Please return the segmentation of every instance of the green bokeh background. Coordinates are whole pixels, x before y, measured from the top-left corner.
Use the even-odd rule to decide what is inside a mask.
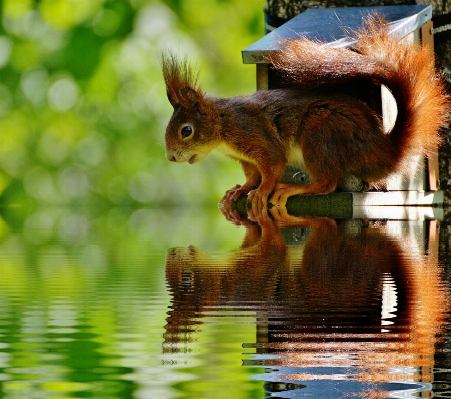
[[[164,157],[164,132],[172,110],[166,98],[160,67],[161,51],[170,49],[188,57],[200,72],[199,81],[206,92],[213,95],[228,96],[248,94],[255,90],[255,67],[242,64],[241,50],[260,38],[264,32],[263,13],[264,2],[260,0],[166,0],[2,0],[1,5],[0,50],[0,182],[1,208],[3,212],[27,213],[32,208],[44,206],[81,206],[102,208],[113,206],[149,206],[189,204],[215,204],[227,189],[245,179],[238,164],[219,154],[210,156],[203,162],[192,166],[169,163]]]
[[[2,311],[0,353],[0,398],[70,397],[135,398],[142,387],[152,391],[151,397],[185,398],[207,397],[210,391],[217,397],[251,398],[260,396],[262,383],[247,379],[250,369],[241,367],[242,342],[251,342],[255,334],[252,324],[241,327],[234,348],[220,351],[210,343],[230,338],[230,326],[205,328],[198,344],[207,351],[206,360],[194,369],[183,365],[161,365],[162,343],[170,297],[165,282],[165,255],[168,247],[194,245],[216,254],[240,246],[245,231],[228,222],[215,207],[225,190],[245,179],[238,164],[220,154],[213,154],[197,165],[173,164],[165,159],[164,130],[173,110],[167,100],[160,65],[161,52],[167,48],[187,56],[200,71],[199,81],[207,93],[223,96],[247,94],[255,90],[255,67],[242,64],[241,50],[263,35],[263,0],[173,0],[0,0],[0,303]],[[74,314],[77,332],[91,331],[92,335],[62,344],[63,357],[49,360],[55,351],[54,326],[64,326],[66,314]],[[63,311],[53,320],[46,316],[62,302],[73,310]],[[147,385],[138,383],[140,366],[148,370]],[[109,379],[95,373],[94,365],[111,370]],[[123,341],[134,339],[139,353],[123,345]],[[30,321],[29,311],[43,314]],[[200,378],[189,382],[193,372]],[[126,339],[117,331],[128,331]],[[196,354],[188,354],[188,360],[195,359]]]

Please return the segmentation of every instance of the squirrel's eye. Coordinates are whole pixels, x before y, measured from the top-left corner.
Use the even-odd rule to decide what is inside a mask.
[[[193,130],[191,126],[187,125],[188,126],[184,126],[181,130],[181,134],[182,138],[186,138],[190,136],[192,134]]]

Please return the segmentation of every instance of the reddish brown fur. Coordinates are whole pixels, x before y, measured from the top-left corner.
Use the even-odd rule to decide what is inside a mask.
[[[166,53],[163,57],[162,69],[169,99],[176,98],[183,88],[189,87],[196,91],[200,96],[204,96],[197,84],[197,76],[185,60],[181,63],[172,53]]]
[[[387,232],[391,229],[373,223],[357,225],[353,220],[352,229],[345,223],[324,218],[290,218],[288,224],[298,227],[311,228],[306,240],[297,239],[286,244],[283,237],[290,237],[295,231],[286,230],[282,235],[277,222],[264,223],[262,227],[250,223],[241,247],[224,255],[212,257],[204,251],[194,247],[169,249],[166,258],[166,282],[172,297],[164,337],[164,351],[175,353],[191,348],[186,344],[198,339],[213,309],[244,310],[255,312],[257,320],[265,320],[268,325],[265,341],[260,340],[262,352],[278,355],[264,359],[264,366],[316,367],[320,364],[330,367],[332,362],[342,367],[360,367],[355,378],[361,381],[391,382],[400,377],[383,366],[407,368],[424,366],[415,377],[426,382],[431,375],[430,369],[434,364],[435,345],[442,339],[444,321],[449,315],[449,294],[441,279],[442,269],[431,254],[425,256],[413,248],[410,233],[396,239]],[[381,330],[381,301],[383,285],[388,275],[392,277],[396,290],[396,311],[388,330]],[[354,327],[356,313],[350,309],[359,310],[358,328]]]
[[[421,46],[415,51],[414,46],[398,40],[394,37],[389,35],[386,29],[380,29],[385,23],[378,17],[368,19],[365,26],[356,34],[356,53],[343,48],[318,47],[320,43],[316,43],[306,39],[285,42],[284,51],[270,58],[275,68],[287,73],[293,85],[310,88],[360,78],[370,78],[378,80],[389,88],[396,99],[399,113],[396,124],[391,133],[393,144],[398,148],[397,157],[402,158],[423,149],[426,156],[431,147],[441,142],[439,132],[448,119],[449,99],[445,92],[443,80],[434,73],[434,56],[427,47]],[[299,63],[303,58],[309,62]],[[317,72],[320,68],[321,74]]]
[[[426,153],[440,141],[439,131],[447,121],[449,105],[443,82],[434,72],[434,57],[428,49],[421,47],[417,49],[388,35],[384,23],[377,19],[368,19],[364,26],[356,35],[356,52],[346,49],[330,48],[305,39],[284,42],[283,49],[269,59],[275,68],[288,77],[294,88],[258,92],[246,97],[218,98],[207,96],[199,90],[193,73],[185,62],[180,63],[171,55],[163,56],[163,70],[169,99],[175,110],[166,132],[167,158],[172,161],[193,163],[202,159],[215,147],[241,163],[247,179],[244,185],[235,187],[227,192],[222,201],[227,207],[243,193],[249,193],[248,197],[258,212],[264,208],[270,193],[275,192],[270,201],[276,205],[284,205],[289,196],[297,194],[325,194],[335,190],[339,180],[351,174],[363,180],[376,183],[394,172],[404,171],[409,158],[421,152]],[[390,89],[397,102],[398,114],[394,128],[388,135],[384,133],[381,119],[366,104],[352,97],[336,94],[319,94],[309,88],[356,80],[367,79],[378,81]],[[288,162],[304,164],[312,179],[311,185],[292,185],[277,183]]]

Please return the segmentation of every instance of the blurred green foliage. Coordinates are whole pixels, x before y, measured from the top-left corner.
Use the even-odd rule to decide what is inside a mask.
[[[6,357],[11,370],[23,370],[2,383],[2,391],[9,397],[55,396],[62,397],[88,397],[95,386],[95,397],[131,397],[130,388],[134,383],[121,377],[133,369],[119,371],[122,360],[129,356],[137,370],[142,366],[179,379],[178,368],[161,367],[161,342],[169,299],[165,284],[165,252],[168,247],[193,244],[214,252],[239,247],[244,232],[225,220],[220,212],[194,211],[176,206],[180,204],[215,204],[227,189],[244,179],[239,165],[221,155],[212,156],[194,166],[169,163],[164,156],[164,132],[172,111],[166,95],[160,68],[161,51],[168,48],[188,57],[200,70],[200,82],[208,93],[225,96],[244,94],[254,91],[255,73],[253,66],[242,66],[241,51],[263,34],[263,1],[215,0],[0,0],[0,276],[0,303],[8,321],[3,320],[0,356],[4,374]],[[197,375],[217,378],[223,396],[246,397],[260,384],[248,380],[248,369],[236,367],[236,359],[242,348],[230,354],[214,354],[222,366],[212,371],[206,362]],[[94,338],[82,338],[82,348],[72,339],[61,345],[64,355],[55,358],[55,345],[60,345],[54,328],[70,327],[67,321],[71,314],[83,334],[88,328]],[[204,392],[203,377],[193,383],[175,384],[169,378],[162,388],[173,397],[181,397],[185,391]],[[144,349],[138,353],[123,345],[124,338],[117,331],[126,331],[135,335],[137,346]],[[226,333],[215,328],[205,332],[202,344],[219,341]],[[95,374],[96,365],[107,368],[114,364],[114,381]],[[46,317],[64,301],[60,318]],[[29,323],[29,306],[42,314]],[[255,333],[248,325],[242,342],[248,342]],[[158,298],[159,307],[148,308],[152,297]],[[103,303],[111,304],[111,312],[103,312]],[[30,346],[27,339],[35,340],[42,331],[43,336]],[[141,304],[146,307],[147,317],[142,317]],[[31,335],[16,337],[28,328]],[[155,382],[157,398],[162,385]],[[71,302],[71,310],[67,311],[67,297]]]
[[[2,209],[55,205],[93,206],[130,205],[166,205],[215,203],[229,187],[244,180],[239,165],[219,154],[193,166],[172,164],[164,158],[164,131],[172,110],[167,100],[160,69],[160,53],[168,48],[188,57],[200,70],[200,82],[207,93],[224,96],[246,94],[254,91],[254,67],[242,65],[241,50],[263,35],[263,1],[218,0],[214,1],[174,0],[2,0],[1,7],[0,44],[0,188]]]

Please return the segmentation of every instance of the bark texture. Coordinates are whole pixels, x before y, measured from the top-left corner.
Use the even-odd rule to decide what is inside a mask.
[[[416,4],[415,0],[406,1],[400,0],[389,0],[385,1],[365,0],[355,1],[343,0],[339,1],[317,0],[304,1],[294,0],[267,0],[266,10],[269,15],[280,18],[290,19],[309,8],[323,8],[344,7],[351,6],[355,7],[360,6],[398,5],[405,4]]]

